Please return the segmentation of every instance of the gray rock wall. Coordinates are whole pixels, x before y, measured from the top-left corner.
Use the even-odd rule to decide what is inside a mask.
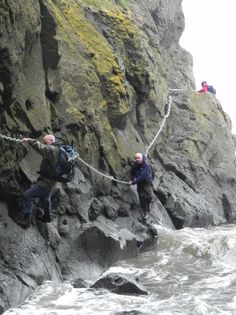
[[[201,227],[228,222],[236,218],[235,203],[235,158],[230,121],[213,95],[194,93],[195,84],[192,72],[192,56],[179,46],[179,39],[184,29],[184,19],[180,0],[112,1],[104,0],[100,6],[90,6],[87,1],[5,0],[0,5],[0,134],[12,136],[42,137],[45,133],[52,132],[65,143],[72,141],[83,159],[101,172],[127,181],[132,159],[135,152],[143,152],[155,135],[164,116],[170,88],[178,88],[184,91],[172,93],[173,100],[170,115],[161,133],[148,154],[156,173],[154,184],[155,193],[150,222],[170,228]],[[0,311],[4,310],[21,302],[39,285],[46,279],[56,281],[71,280],[79,277],[95,280],[103,270],[117,260],[135,255],[155,240],[151,230],[138,221],[140,209],[135,189],[105,179],[78,161],[74,180],[66,185],[58,184],[53,196],[53,222],[47,225],[41,224],[34,218],[30,228],[26,231],[14,223],[14,217],[20,210],[20,195],[36,180],[40,157],[26,146],[0,138],[1,155],[0,162]],[[92,211],[98,214],[95,221],[88,220]],[[34,214],[40,205],[35,204]]]

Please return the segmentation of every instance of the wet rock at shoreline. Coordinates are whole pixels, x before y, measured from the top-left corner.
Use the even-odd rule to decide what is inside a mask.
[[[111,273],[103,276],[92,285],[91,288],[103,288],[107,289],[112,292],[117,294],[140,295],[147,295],[148,293],[147,291],[141,283],[133,276],[128,274],[118,273]]]

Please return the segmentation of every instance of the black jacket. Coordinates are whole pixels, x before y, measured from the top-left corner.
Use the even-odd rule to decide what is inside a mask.
[[[145,183],[152,183],[154,179],[154,174],[151,166],[148,162],[144,156],[143,158],[143,162],[144,163],[140,164],[135,163],[131,169],[131,180],[133,185],[137,184],[137,185]]]

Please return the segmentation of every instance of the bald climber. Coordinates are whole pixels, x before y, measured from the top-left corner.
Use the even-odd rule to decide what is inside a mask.
[[[131,169],[131,179],[129,182],[130,185],[137,185],[137,191],[139,196],[140,204],[142,210],[141,214],[143,223],[144,222],[146,222],[150,212],[150,204],[153,198],[153,187],[152,183],[154,178],[154,174],[150,164],[148,162],[145,156],[140,153],[136,153],[135,156],[135,162],[132,168]]]
[[[48,134],[43,137],[41,141],[35,139],[27,138],[23,138],[21,142],[30,144],[43,158],[41,164],[39,173],[40,175],[35,184],[31,186],[28,190],[24,192],[23,197],[23,206],[22,210],[21,217],[17,219],[17,223],[23,227],[28,228],[31,223],[32,210],[33,204],[34,199],[39,198],[42,206],[44,210],[44,215],[39,219],[43,222],[51,222],[51,193],[53,188],[56,184],[56,181],[46,174],[45,170],[48,165],[56,166],[59,160],[59,148],[55,144],[55,139],[54,135]]]

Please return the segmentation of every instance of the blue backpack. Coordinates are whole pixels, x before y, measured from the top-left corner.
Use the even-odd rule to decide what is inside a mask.
[[[208,84],[207,88],[208,86],[208,91],[213,94],[216,95],[216,89],[214,87],[210,85],[210,87]]]
[[[48,160],[43,160],[39,173],[45,177],[51,179],[53,179],[58,182],[64,183],[69,182],[73,179],[75,172],[75,161],[78,156],[78,153],[74,151],[72,146],[70,145],[62,145],[58,147],[59,151],[59,159],[57,164],[54,168]]]

